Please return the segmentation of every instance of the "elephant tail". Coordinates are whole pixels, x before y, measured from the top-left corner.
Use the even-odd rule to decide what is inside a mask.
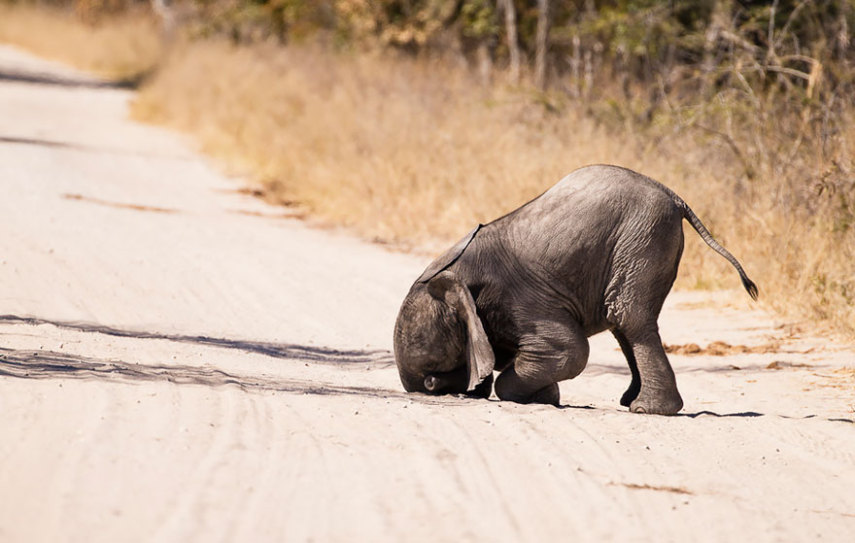
[[[707,245],[731,263],[737,271],[744,287],[753,300],[758,299],[758,289],[755,283],[748,277],[740,263],[731,253],[715,240],[709,231],[684,200],[667,188],[675,203],[681,211],[683,216],[692,226]]]

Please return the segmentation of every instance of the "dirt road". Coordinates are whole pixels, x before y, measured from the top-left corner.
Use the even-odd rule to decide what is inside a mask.
[[[613,338],[593,338],[589,368],[577,379],[562,384],[562,408],[403,394],[390,352],[391,330],[400,300],[429,259],[392,253],[336,233],[315,231],[239,191],[242,182],[222,176],[175,134],[127,121],[126,108],[132,94],[0,46],[0,387],[0,541],[687,541],[851,541],[855,530],[855,379],[855,352],[823,340],[808,337],[749,304],[744,293],[672,293],[660,322],[665,342],[680,347],[671,357],[686,406],[679,417],[631,415],[617,403],[630,377]]]

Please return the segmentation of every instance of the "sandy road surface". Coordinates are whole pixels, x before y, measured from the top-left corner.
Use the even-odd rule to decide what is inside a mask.
[[[402,394],[389,350],[391,329],[399,302],[427,259],[391,253],[337,234],[314,231],[237,191],[240,182],[223,177],[173,134],[125,120],[129,92],[99,87],[76,73],[0,47],[0,364],[0,541],[564,541],[649,540],[851,541],[855,530],[855,379],[840,368],[855,366],[853,351],[801,335],[747,304],[744,294],[672,294],[661,320],[664,341],[675,345],[721,341],[758,350],[726,356],[672,354],[686,408],[680,417],[632,415],[616,403],[630,377],[611,336],[594,338],[589,368],[576,380],[562,384],[563,408]]]

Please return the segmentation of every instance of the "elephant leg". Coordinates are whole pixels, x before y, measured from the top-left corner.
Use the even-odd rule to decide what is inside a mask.
[[[638,232],[620,239],[614,253],[614,273],[605,290],[606,320],[610,323],[632,372],[631,384],[621,399],[621,404],[630,406],[630,411],[663,414],[673,414],[679,411],[683,404],[676,385],[674,374],[663,348],[658,331],[657,319],[667,296],[675,280],[683,249],[682,216],[673,213],[649,223],[643,235]]]
[[[543,386],[544,379],[532,379],[518,373],[513,365],[502,372],[496,380],[496,394],[502,400],[525,404],[538,403],[558,406],[560,401],[560,391],[557,382],[553,381]]]
[[[558,382],[575,377],[583,370],[587,362],[589,350],[588,342],[578,323],[538,322],[534,329],[538,332],[524,337],[517,353],[512,362],[496,379],[495,392],[500,399],[523,403],[540,403],[558,405],[560,400]]]
[[[480,384],[475,387],[472,391],[466,393],[466,395],[471,397],[476,398],[488,399],[492,393],[492,389],[494,378],[492,374],[491,374]]]
[[[636,359],[631,346],[625,335],[619,329],[613,329],[612,333],[617,340],[622,351],[627,361],[631,374],[631,383],[620,399],[620,405],[628,408],[637,397],[641,388],[641,382]]]
[[[630,346],[636,362],[640,385],[637,395],[630,403],[629,407],[632,412],[669,415],[677,413],[683,407],[683,402],[676,385],[675,375],[666,355],[656,326],[652,325],[643,332],[639,333],[626,333],[626,338]],[[628,393],[634,388],[631,384]]]

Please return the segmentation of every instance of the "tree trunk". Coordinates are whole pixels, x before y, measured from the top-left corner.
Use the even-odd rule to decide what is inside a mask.
[[[535,80],[535,86],[542,91],[546,89],[547,62],[548,44],[548,36],[551,19],[551,15],[549,7],[549,0],[538,0],[538,13],[536,35]]]
[[[160,26],[161,39],[165,46],[169,48],[174,40],[176,27],[176,19],[171,0],[150,0],[151,7],[156,16],[159,20]]]
[[[581,68],[582,64],[581,57],[581,40],[578,34],[574,34],[572,40],[572,54],[569,60],[571,71],[571,80],[570,93],[573,98],[579,98],[581,95],[581,85],[582,87],[581,76],[582,71]]]
[[[516,22],[516,12],[513,0],[500,0],[500,6],[504,11],[507,42],[509,54],[509,78],[511,83],[515,85],[519,83],[520,75],[520,50],[518,40]]]
[[[489,47],[486,41],[482,40],[479,44],[476,51],[479,73],[482,85],[488,86],[492,79],[492,59]]]

